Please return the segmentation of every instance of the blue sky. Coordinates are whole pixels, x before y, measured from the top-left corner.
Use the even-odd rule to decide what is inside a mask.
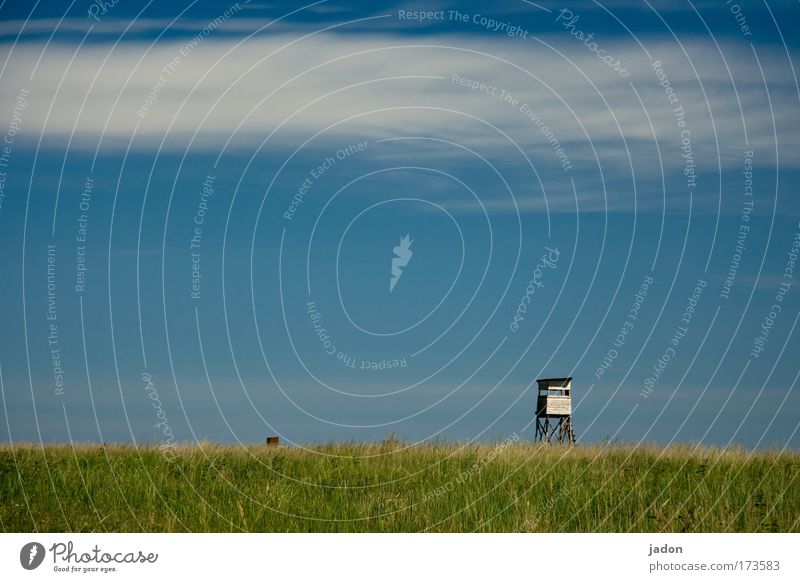
[[[292,443],[381,439],[393,432],[406,439],[492,440],[514,433],[531,439],[536,377],[574,375],[575,427],[579,440],[674,441],[766,447],[798,446],[798,281],[793,255],[800,243],[798,37],[797,2],[734,2],[414,3],[120,2],[55,2],[0,5],[0,133],[4,135],[0,203],[0,364],[3,404],[0,441],[166,441],[165,427],[179,441],[259,442],[273,433]],[[393,250],[407,234],[412,254],[391,292]]]

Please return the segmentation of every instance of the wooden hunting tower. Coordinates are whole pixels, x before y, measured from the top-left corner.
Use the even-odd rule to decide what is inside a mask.
[[[538,393],[536,411],[536,441],[549,442],[554,439],[558,443],[575,444],[575,438],[572,423],[571,388],[571,378],[549,378],[537,380],[538,388]]]

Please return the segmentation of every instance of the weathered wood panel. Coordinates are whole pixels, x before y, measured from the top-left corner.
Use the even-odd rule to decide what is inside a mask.
[[[537,414],[562,415],[570,415],[572,411],[571,408],[571,398],[568,396],[543,395],[538,397],[537,404]]]

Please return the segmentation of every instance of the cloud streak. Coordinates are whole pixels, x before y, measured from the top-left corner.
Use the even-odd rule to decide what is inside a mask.
[[[4,103],[12,103],[20,87],[32,92],[25,120],[26,134],[74,134],[92,148],[100,136],[125,139],[134,134],[149,141],[164,137],[182,143],[181,137],[195,132],[218,139],[231,137],[259,140],[280,126],[276,139],[319,131],[386,137],[411,130],[453,135],[475,142],[491,136],[480,123],[467,121],[471,115],[502,129],[524,144],[540,141],[526,109],[538,115],[563,143],[633,139],[652,140],[651,122],[657,137],[667,142],[676,139],[672,110],[650,64],[658,59],[683,104],[697,140],[713,144],[715,128],[720,144],[743,141],[745,127],[753,147],[774,147],[772,123],[787,130],[780,145],[796,146],[797,122],[791,75],[786,67],[772,66],[764,70],[773,107],[770,112],[760,68],[781,58],[773,49],[762,51],[759,61],[742,45],[722,46],[724,61],[707,41],[694,41],[679,47],[666,43],[648,45],[652,60],[631,43],[608,43],[607,51],[626,64],[632,75],[623,80],[568,34],[533,43],[429,37],[414,41],[386,35],[352,37],[333,34],[319,34],[301,40],[291,36],[260,37],[244,41],[203,37],[177,42],[82,45],[59,42],[51,44],[27,43],[13,47],[0,94]],[[453,82],[454,75],[482,84],[480,89]]]
[[[712,176],[728,165],[738,169],[744,149],[757,149],[756,163],[796,167],[800,130],[796,90],[786,56],[774,47],[751,48],[740,43],[719,44],[697,38],[679,44],[662,40],[644,46],[611,38],[601,46],[631,72],[624,79],[578,39],[566,32],[528,39],[432,35],[410,38],[391,34],[351,35],[324,32],[302,37],[284,34],[246,38],[217,38],[212,33],[178,41],[105,43],[29,42],[13,46],[0,90],[3,103],[12,103],[21,87],[30,91],[20,137],[46,146],[69,142],[70,147],[89,150],[131,144],[132,150],[184,150],[191,140],[193,149],[219,152],[226,148],[251,151],[260,146],[284,156],[309,139],[306,148],[326,148],[355,139],[377,140],[407,136],[440,137],[488,155],[503,152],[516,163],[533,164],[543,172],[560,178],[560,202],[566,212],[575,209],[575,197],[567,177],[574,174],[582,200],[598,210],[630,205],[629,195],[611,199],[601,191],[613,183],[646,176],[651,194],[659,187],[661,166],[682,191],[686,142],[690,142],[691,162],[701,175]],[[428,147],[429,159],[466,156],[449,146]],[[402,142],[380,151],[403,158],[403,147],[420,148],[420,143]],[[503,201],[488,202],[490,210],[516,210]],[[661,206],[661,194],[650,201]]]

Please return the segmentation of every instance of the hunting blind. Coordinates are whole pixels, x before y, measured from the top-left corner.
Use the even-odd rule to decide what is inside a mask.
[[[538,393],[536,411],[536,431],[535,440],[545,442],[555,441],[561,443],[575,444],[575,439],[572,422],[571,387],[572,377],[560,378],[537,379]]]

